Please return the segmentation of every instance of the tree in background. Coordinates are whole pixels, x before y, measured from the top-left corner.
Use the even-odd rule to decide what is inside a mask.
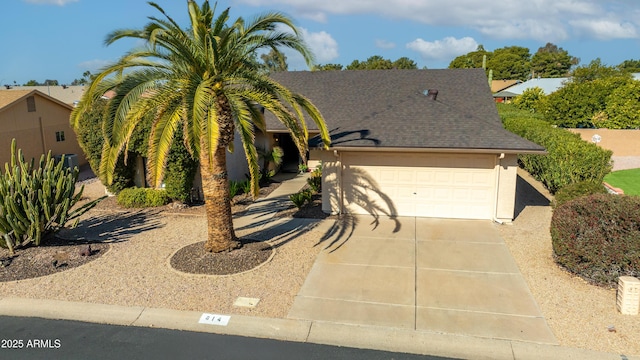
[[[287,71],[288,69],[287,59],[285,55],[281,52],[277,50],[272,48],[269,53],[263,54],[260,57],[263,62],[263,65],[267,73],[271,73],[281,71]]]
[[[411,59],[407,57],[401,57],[394,61],[381,57],[383,56],[375,55],[364,61],[355,60],[345,68],[348,70],[377,70],[400,69],[417,69],[417,64]],[[344,70],[343,66],[339,64],[326,64],[322,65],[318,65],[313,68],[314,71],[337,70]]]
[[[145,42],[149,46],[132,50],[93,78],[80,103],[72,113],[72,123],[76,128],[78,120],[108,91],[116,92],[108,104],[107,116],[104,120],[103,132],[105,141],[102,151],[99,176],[108,183],[112,182],[115,164],[122,150],[126,148],[138,122],[147,114],[153,113],[153,121],[149,143],[148,164],[149,178],[157,188],[161,183],[168,154],[179,127],[183,129],[183,140],[189,152],[199,160],[208,226],[208,235],[204,250],[215,252],[229,251],[241,246],[233,228],[226,160],[226,151],[232,150],[235,133],[240,136],[249,166],[253,195],[257,196],[259,168],[255,143],[255,128],[266,132],[261,107],[270,112],[288,128],[301,154],[306,154],[308,137],[304,116],[309,116],[319,129],[325,148],[329,143],[328,130],[318,109],[304,96],[294,93],[265,75],[251,58],[260,49],[289,48],[301,54],[309,66],[313,63],[313,56],[301,38],[291,19],[279,13],[267,13],[247,22],[242,17],[229,24],[229,8],[216,17],[209,3],[205,0],[200,7],[193,1],[187,1],[190,25],[187,29],[179,25],[157,4],[149,3],[164,16],[163,20],[150,16],[150,23],[138,30],[133,29],[117,30],[107,36],[106,43],[111,44],[120,39],[131,39]]]
[[[338,70],[342,70],[343,68],[344,67],[340,64],[333,64],[329,63],[331,64],[327,64],[319,65],[315,66],[312,70],[315,71],[319,71]]]
[[[620,70],[624,72],[632,73],[636,73],[640,72],[640,60],[636,60],[630,59],[624,61],[616,67]]]
[[[351,64],[347,65],[346,70],[368,70],[389,69],[393,69],[393,63],[390,59],[385,59],[381,56],[375,55],[370,57],[365,61],[361,62],[358,60],[354,60]]]
[[[530,68],[531,64],[530,60],[531,56],[528,48],[516,46],[511,46],[494,50],[493,54],[487,58],[487,68],[493,71],[493,79],[511,79],[526,80],[530,73]]]
[[[596,58],[587,65],[577,67],[571,74],[572,78],[571,81],[574,82],[579,83],[619,76],[624,77],[631,78],[630,73],[623,71],[618,67],[608,66],[602,63],[601,58]]]
[[[492,52],[486,51],[481,44],[475,51],[457,57],[449,64],[449,68],[483,68],[483,59],[486,55],[486,66],[487,74],[491,69],[493,72],[493,79],[518,80],[527,80],[533,76],[550,77],[562,77],[567,76],[568,72],[572,66],[578,63],[579,59],[571,56],[564,50],[551,43],[547,43],[544,47],[539,48],[537,52],[532,57],[528,48],[516,46],[510,46],[497,49]]]
[[[74,79],[71,83],[71,85],[77,86],[78,85],[85,85],[90,82],[91,78],[92,75],[90,71],[85,71],[83,74],[81,79]]]
[[[483,60],[485,56],[489,57],[492,53],[485,50],[483,45],[478,45],[477,49],[464,55],[459,56],[452,60],[448,66],[450,69],[457,68],[465,69],[466,68],[483,68]]]
[[[411,59],[407,57],[402,57],[393,62],[393,68],[396,69],[417,69],[417,64]]]
[[[548,42],[544,47],[540,47],[536,53],[531,57],[531,63],[532,77],[554,78],[561,77],[565,77],[569,75],[571,68],[579,63],[579,59],[570,55],[567,51],[556,45]]]
[[[48,79],[41,83],[40,83],[35,80],[30,80],[22,86],[58,86],[59,84],[58,80],[52,80]]]

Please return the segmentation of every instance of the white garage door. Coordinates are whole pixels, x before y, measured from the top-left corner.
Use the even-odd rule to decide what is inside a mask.
[[[369,214],[373,213],[406,216],[475,219],[492,219],[496,192],[495,180],[495,155],[433,154],[405,153],[374,153],[354,152],[342,154],[344,200],[347,211],[354,214]]]

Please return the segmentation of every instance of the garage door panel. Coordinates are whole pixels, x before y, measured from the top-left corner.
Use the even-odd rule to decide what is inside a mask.
[[[372,168],[374,169],[370,169],[370,172],[373,172],[373,176],[381,183],[391,183],[397,181],[398,181],[398,173],[394,171],[391,169],[386,170],[377,168]]]
[[[342,155],[345,168],[343,175],[343,183],[346,195],[350,184],[367,182],[378,189],[361,189],[361,197],[364,193],[368,204],[391,215],[481,219],[491,219],[493,210],[495,197],[495,155],[425,154],[386,154],[346,153]],[[344,203],[348,211],[355,214],[366,214],[372,211],[364,208],[347,196]]]

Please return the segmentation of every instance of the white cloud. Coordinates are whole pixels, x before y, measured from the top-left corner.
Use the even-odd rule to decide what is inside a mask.
[[[578,33],[588,37],[593,37],[600,40],[618,39],[627,38],[634,38],[638,37],[638,32],[635,26],[629,22],[624,23],[608,20],[599,20],[595,21],[581,20],[571,21],[571,25],[575,28]]]
[[[493,38],[522,39],[532,39],[545,42],[564,40],[574,35],[587,36],[598,39],[607,39],[640,37],[640,20],[637,15],[640,10],[640,1],[580,0],[557,0],[497,1],[490,2],[473,0],[448,0],[444,6],[442,2],[419,0],[332,0],[314,1],[292,0],[236,0],[243,3],[273,7],[279,6],[294,15],[326,22],[329,15],[357,15],[370,14],[402,21],[409,20],[433,26],[459,26],[472,29]]]
[[[331,35],[324,31],[316,32],[310,32],[302,27],[301,32],[302,37],[315,55],[318,62],[325,63],[335,59],[338,57],[338,45],[335,39]]]
[[[443,39],[430,42],[419,38],[407,44],[406,47],[419,53],[422,58],[436,60],[447,60],[460,55],[473,51],[477,49],[478,43],[473,38],[467,37],[459,39],[452,37],[447,37]]]
[[[375,44],[375,46],[381,49],[392,49],[396,47],[396,43],[381,39],[376,39]]]
[[[80,0],[23,0],[28,3],[39,4],[43,4],[54,5],[63,6],[69,3],[71,3],[79,1]]]
[[[300,36],[305,42],[315,56],[316,63],[321,64],[328,63],[339,57],[337,41],[328,33],[324,31],[316,32],[309,32],[306,28],[298,27]],[[287,58],[287,62],[290,70],[306,70],[308,67],[302,56],[297,52],[287,48],[281,49]],[[287,32],[291,32],[290,28],[279,25],[278,30]]]

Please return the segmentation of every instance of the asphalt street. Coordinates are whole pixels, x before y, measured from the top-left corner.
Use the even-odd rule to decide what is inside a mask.
[[[273,340],[154,328],[108,325],[62,320],[53,320],[37,318],[0,316],[0,359],[202,359],[347,359],[351,360],[412,359],[444,360],[448,358],[426,356],[306,343]]]

